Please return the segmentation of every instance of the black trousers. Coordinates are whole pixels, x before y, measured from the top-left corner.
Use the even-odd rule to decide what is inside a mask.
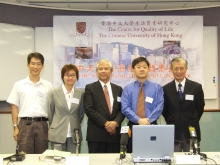
[[[89,153],[120,153],[120,142],[113,143],[105,142],[98,142],[88,141],[88,145]]]
[[[128,140],[127,149],[127,153],[132,153],[132,134],[131,136]],[[131,130],[131,135],[132,133],[132,126],[135,125],[139,125],[139,124],[131,122],[130,120],[128,123],[128,125]],[[150,124],[152,124],[157,125],[157,121],[155,121]]]

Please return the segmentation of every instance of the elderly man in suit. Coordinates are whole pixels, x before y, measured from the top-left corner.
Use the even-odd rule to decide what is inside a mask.
[[[189,126],[195,127],[197,135],[198,141],[201,141],[201,135],[200,130],[199,121],[203,113],[205,104],[204,99],[204,95],[201,84],[190,80],[185,77],[188,67],[187,61],[180,57],[175,57],[171,62],[171,70],[175,79],[171,82],[167,84],[163,87],[164,91],[164,104],[163,115],[168,125],[169,124],[175,124],[175,139],[174,152],[189,152],[190,148],[190,139]]]
[[[88,118],[87,136],[86,139],[88,142],[89,153],[120,153],[120,134],[121,122],[123,121],[124,117],[121,112],[121,101],[122,88],[119,86],[110,82],[110,78],[113,71],[113,67],[111,62],[107,59],[101,59],[97,64],[96,69],[97,75],[99,80],[93,83],[86,85],[85,89],[84,100],[85,113],[87,114]]]

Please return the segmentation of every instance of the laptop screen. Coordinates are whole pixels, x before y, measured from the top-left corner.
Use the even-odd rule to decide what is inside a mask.
[[[134,162],[162,162],[159,160],[168,159],[173,159],[174,151],[174,125],[133,125],[132,132],[132,148],[133,152],[132,155]]]

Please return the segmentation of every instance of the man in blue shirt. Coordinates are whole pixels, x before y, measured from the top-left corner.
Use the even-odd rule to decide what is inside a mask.
[[[161,114],[163,110],[164,101],[163,92],[162,86],[156,83],[152,82],[148,80],[149,67],[150,65],[147,59],[143,57],[139,57],[135,59],[134,59],[132,63],[132,67],[137,80],[132,83],[125,86],[123,90],[121,99],[122,109],[122,114],[126,116],[129,120],[128,125],[132,130],[132,125],[144,125],[157,124],[157,120]],[[128,153],[132,153],[132,140],[130,137],[128,143],[127,147],[127,151]],[[141,91],[140,87],[141,83],[142,85],[144,95],[143,93],[142,104],[144,105],[141,105],[139,96]],[[143,112],[139,113],[138,112],[141,106],[142,108],[143,106]]]

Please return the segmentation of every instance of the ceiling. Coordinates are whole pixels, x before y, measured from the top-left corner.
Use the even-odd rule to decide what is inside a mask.
[[[220,0],[212,0],[208,1],[202,0],[197,0],[185,1],[179,0],[175,1],[171,0],[0,0],[0,3],[3,3],[19,5],[34,7],[42,7],[59,9],[66,10],[70,10],[91,11],[102,11],[115,12],[115,11],[119,12],[134,11],[132,12],[139,11],[157,11],[172,10],[176,10],[195,9],[200,8],[215,7],[220,6]]]

